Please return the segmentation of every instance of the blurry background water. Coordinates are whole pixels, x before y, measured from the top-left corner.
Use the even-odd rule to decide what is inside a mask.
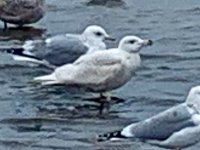
[[[44,74],[44,69],[35,67],[26,67],[26,64],[18,63],[14,62],[9,55],[4,54],[0,54],[0,149],[11,150],[9,149],[22,150],[58,150],[62,149],[85,150],[128,150],[133,149],[138,150],[142,149],[149,150],[158,148],[137,142],[111,143],[95,143],[95,135],[119,129],[132,122],[140,121],[168,108],[184,101],[188,91],[191,87],[200,83],[200,17],[200,1],[198,0],[135,0],[91,0],[46,0],[48,5],[46,16],[32,28],[27,28],[23,30],[13,29],[13,28],[6,32],[0,31],[0,45],[9,45],[22,42],[28,39],[38,39],[66,32],[81,32],[87,25],[94,24],[102,25],[111,34],[119,39],[125,35],[130,34],[138,35],[143,38],[148,38],[154,41],[154,46],[142,50],[142,66],[130,82],[121,88],[111,93],[126,100],[122,103],[112,105],[110,115],[103,117],[98,117],[94,102],[85,100],[85,96],[90,98],[91,94],[62,87],[51,87],[45,88],[32,83],[32,78],[38,75]],[[187,150],[200,149],[197,145]],[[109,44],[109,46],[116,46],[117,42],[113,44]],[[72,109],[76,106],[77,110]],[[4,24],[0,24],[2,28]]]

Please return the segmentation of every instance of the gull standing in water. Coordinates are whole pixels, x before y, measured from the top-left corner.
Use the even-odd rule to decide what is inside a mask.
[[[196,86],[191,89],[185,102],[169,109],[141,122],[131,124],[119,131],[114,132],[98,136],[98,140],[101,141],[108,140],[131,139],[133,140],[138,139],[157,146],[170,149],[175,149],[179,150],[182,148],[188,147],[193,145],[200,141],[200,86]]]
[[[45,12],[45,1],[43,0],[1,0],[0,3],[0,21],[1,19],[4,23],[4,29],[8,28],[7,27],[7,23],[16,24],[14,25],[22,26],[26,24],[29,24],[34,23],[38,21],[44,16]]]
[[[44,85],[64,84],[65,85],[77,85],[85,88],[92,92],[96,92],[100,93],[102,99],[104,93],[118,88],[122,86],[130,80],[134,74],[136,70],[140,65],[140,61],[141,63],[139,52],[141,48],[148,45],[152,45],[152,40],[144,40],[138,37],[134,36],[125,36],[120,42],[118,48],[109,49],[105,51],[100,51],[94,52],[90,54],[84,55],[71,64],[67,64],[57,68],[52,74],[38,77],[34,78],[35,81],[39,82]],[[110,101],[110,97],[106,97],[106,101]]]
[[[74,62],[77,58],[84,54],[92,53],[92,52],[100,50],[106,50],[106,47],[105,40],[115,40],[115,39],[108,35],[108,33],[100,26],[94,25],[90,25],[84,30],[82,34],[69,34],[69,33],[62,35],[57,35],[53,37],[46,39],[44,44],[47,49],[46,51],[42,49],[37,49],[38,42],[40,45],[42,41],[28,41],[20,48],[9,48],[7,49],[5,48],[1,50],[0,51],[11,53],[14,59],[20,61],[25,61],[39,64],[54,68],[57,66],[60,66],[65,64]]]

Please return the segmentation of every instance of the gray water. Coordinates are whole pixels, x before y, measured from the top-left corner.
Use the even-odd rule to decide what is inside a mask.
[[[89,0],[47,0],[48,7],[45,18],[31,28],[26,28],[25,30],[13,29],[13,28],[6,32],[0,31],[0,40],[1,45],[9,45],[22,42],[28,39],[39,39],[65,32],[81,32],[88,24],[98,24],[103,26],[110,34],[119,39],[125,35],[132,34],[153,40],[155,44],[151,47],[145,48],[141,51],[142,59],[142,65],[130,82],[121,88],[112,92],[114,96],[124,99],[126,101],[119,103],[112,104],[109,115],[99,116],[97,108],[98,103],[86,99],[94,96],[90,93],[87,93],[74,89],[63,87],[51,87],[45,88],[32,82],[33,77],[44,74],[47,72],[44,68],[32,67],[12,60],[9,55],[3,54],[0,55],[0,86],[1,90],[0,99],[0,149],[5,150],[62,150],[66,149],[81,150],[148,150],[161,149],[143,143],[126,141],[128,142],[110,143],[112,142],[98,143],[95,141],[95,137],[100,134],[120,129],[130,123],[142,120],[158,113],[170,107],[178,104],[184,101],[190,88],[200,83],[200,21],[200,0],[194,0],[128,0],[106,3],[87,3]],[[200,147],[196,145],[187,150],[196,150]],[[111,46],[116,46],[117,43],[107,43]],[[0,24],[2,28],[4,24]]]

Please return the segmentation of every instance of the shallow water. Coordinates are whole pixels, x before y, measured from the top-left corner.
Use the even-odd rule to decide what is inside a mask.
[[[26,28],[26,31],[13,29],[6,32],[0,31],[0,42],[3,46],[21,42],[28,39],[38,39],[65,32],[81,32],[88,24],[98,24],[104,26],[108,32],[119,39],[127,34],[134,34],[144,38],[148,38],[154,41],[153,47],[144,48],[141,53],[142,57],[142,65],[136,74],[130,82],[121,88],[111,93],[115,96],[125,99],[126,101],[112,105],[110,114],[103,117],[97,115],[98,111],[95,102],[85,99],[93,95],[74,89],[59,87],[53,87],[45,88],[31,82],[33,77],[44,74],[44,68],[28,67],[24,64],[14,62],[7,54],[0,54],[0,86],[1,90],[0,99],[0,149],[39,150],[58,150],[63,149],[90,150],[127,150],[131,149],[138,150],[153,150],[158,148],[137,142],[109,143],[95,143],[95,136],[108,131],[113,131],[121,128],[132,122],[140,121],[168,108],[184,101],[188,91],[193,86],[199,84],[200,78],[200,41],[200,21],[199,17],[200,13],[200,0],[178,0],[174,1],[164,0],[128,0],[105,3],[106,2],[86,3],[90,0],[47,0],[48,5],[46,17],[34,26],[34,28]],[[188,150],[200,149],[198,145],[188,148]],[[108,43],[110,47],[116,44]]]

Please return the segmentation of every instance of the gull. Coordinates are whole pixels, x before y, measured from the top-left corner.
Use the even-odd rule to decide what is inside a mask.
[[[102,135],[101,134],[98,138],[99,141],[108,140],[131,139],[134,140],[139,140],[144,141],[150,144],[165,148],[171,149],[175,149],[179,150],[193,145],[200,141],[200,86],[196,86],[191,89],[185,102],[183,103],[168,109],[146,120],[131,124],[122,129],[122,130]]]
[[[106,47],[105,40],[111,40],[111,41],[115,40],[114,38],[109,35],[108,34],[103,28],[103,27],[96,25],[90,25],[84,30],[82,34],[71,34],[69,33],[61,35],[57,35],[46,39],[44,42],[45,46],[47,50],[45,50],[41,49],[41,45],[43,41],[26,41],[24,45],[20,48],[4,48],[0,50],[4,52],[11,53],[14,59],[14,60],[21,61],[25,61],[39,64],[44,65],[51,68],[55,68],[62,65],[73,62],[82,55],[88,53],[86,54],[92,53],[95,51],[102,50],[106,50]]]
[[[45,13],[44,7],[44,0],[1,0],[0,3],[0,18],[4,23],[4,29],[8,28],[7,27],[7,23],[16,24],[14,25],[22,26],[26,24],[29,24],[34,23],[38,21],[43,17]]]
[[[88,6],[92,6],[95,5],[93,6],[97,5],[110,7],[125,6],[126,2],[125,4],[125,1],[121,0],[91,0],[87,2],[87,3]]]
[[[54,72],[48,75],[37,77],[33,79],[38,82],[44,85],[53,85],[58,84],[71,85],[75,85],[83,87],[92,92],[100,93],[100,98],[106,97],[106,101],[110,101],[110,96],[105,96],[106,92],[116,89],[122,86],[130,80],[139,66],[140,66],[141,61],[139,53],[140,49],[145,46],[152,45],[152,40],[145,40],[135,36],[126,36],[122,38],[117,48],[108,49],[106,50],[98,51],[88,54],[82,56],[73,63],[64,65],[60,67],[56,68]]]

